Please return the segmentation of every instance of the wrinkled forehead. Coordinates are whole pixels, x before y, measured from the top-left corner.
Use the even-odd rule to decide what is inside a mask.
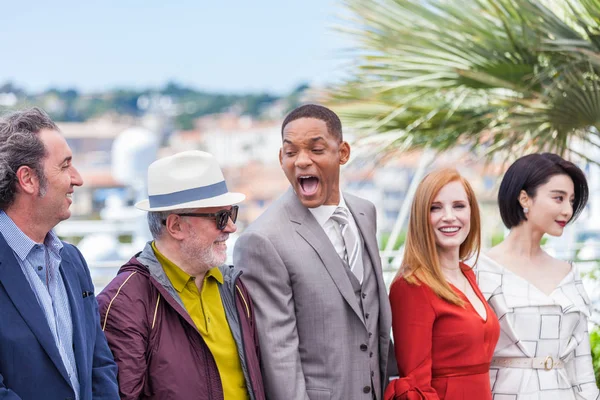
[[[326,144],[329,138],[319,133],[312,135],[308,134],[304,135],[294,135],[284,136],[282,141],[282,145],[286,146],[315,145],[321,143]]]

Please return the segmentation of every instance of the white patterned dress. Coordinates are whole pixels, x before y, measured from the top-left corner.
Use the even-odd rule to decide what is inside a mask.
[[[502,367],[491,367],[490,375],[493,400],[591,400],[600,399],[599,392],[594,379],[588,329],[588,320],[591,311],[589,298],[586,294],[579,274],[575,266],[552,293],[548,296],[524,279],[505,268],[485,255],[481,255],[476,268],[477,279],[481,291],[499,319],[501,332],[493,357],[544,358],[551,356],[554,360],[561,359],[564,363],[564,368],[555,368],[551,370]]]

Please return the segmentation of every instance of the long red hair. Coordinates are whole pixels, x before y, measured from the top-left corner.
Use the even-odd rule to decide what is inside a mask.
[[[460,175],[455,168],[446,168],[429,173],[421,182],[416,191],[412,205],[405,245],[403,261],[395,279],[402,277],[412,284],[418,285],[422,283],[428,286],[441,298],[453,304],[464,306],[464,302],[452,289],[446,280],[441,267],[435,239],[435,233],[430,221],[430,210],[433,202],[438,193],[446,184],[456,181],[461,182],[466,192],[471,211],[470,220],[470,231],[464,242],[460,245],[459,254],[459,261],[463,261],[475,255],[478,259],[481,244],[479,207],[474,193],[468,181]]]

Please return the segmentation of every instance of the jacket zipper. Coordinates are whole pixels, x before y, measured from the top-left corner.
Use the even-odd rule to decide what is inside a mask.
[[[203,345],[206,347],[207,351],[205,354],[205,359],[204,363],[205,365],[205,369],[210,375],[209,382],[214,381],[210,377],[212,377],[212,372],[210,368],[209,361],[208,361],[210,357],[213,357],[208,346],[202,337],[202,336],[195,325],[191,324],[197,332]],[[174,311],[183,318],[186,323],[190,324],[176,307],[170,306]],[[211,389],[208,392],[209,399],[214,399]],[[160,287],[151,282],[152,284],[157,289],[160,296]],[[222,389],[222,382],[220,378],[220,375],[217,375],[219,383],[220,381]],[[186,308],[178,304],[184,311]],[[155,278],[156,283],[160,284]],[[223,392],[223,399],[224,397],[224,390]],[[168,300],[167,303],[168,305]],[[218,370],[217,373],[218,374]]]
[[[236,299],[236,289],[237,287],[236,282],[239,276],[240,275],[236,275],[232,281],[232,289],[234,302],[234,306],[237,314],[240,326],[240,335],[242,343],[242,347],[243,355],[245,359],[248,373],[248,381],[249,379],[248,385],[252,391],[253,396],[256,400],[256,391],[253,385],[247,354],[244,337],[244,332],[241,325],[242,324],[240,316],[239,310],[235,303]],[[242,292],[239,288],[239,295],[244,303],[247,303],[243,297]],[[247,308],[248,312],[249,314],[249,308]]]

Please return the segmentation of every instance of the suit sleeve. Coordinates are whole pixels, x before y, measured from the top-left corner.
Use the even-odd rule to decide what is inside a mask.
[[[20,397],[13,391],[7,388],[4,384],[2,375],[0,373],[0,400],[21,400],[21,397]]]
[[[410,284],[400,277],[392,285],[390,289],[390,300],[392,312],[392,325],[395,347],[395,352],[400,378],[391,381],[386,390],[385,400],[409,400],[416,399],[439,400],[437,393],[431,385],[433,324],[435,320],[435,312],[431,304],[431,299],[425,287]]]
[[[149,329],[146,314],[144,307],[145,302],[130,294],[136,290],[128,290],[127,286],[134,284],[131,274],[127,274],[123,282],[118,281],[118,287],[112,287],[107,291],[101,293],[99,297],[102,327],[118,367],[119,392],[122,400],[136,400],[141,397],[146,383],[147,361],[146,351],[149,339],[148,335]]]
[[[240,237],[236,243],[234,251],[234,264],[242,269],[244,282],[254,303],[261,350],[261,358],[266,397],[272,399],[309,400],[306,390],[305,381],[300,359],[298,334],[296,324],[295,307],[291,282],[286,266],[270,240],[257,232],[247,232]]]
[[[92,368],[92,398],[95,400],[111,400],[118,399],[117,367],[112,354],[109,348],[104,334],[101,330],[97,298],[93,298],[93,303],[94,311],[92,317],[96,332],[93,351]],[[73,246],[77,253],[85,269],[86,277],[89,283],[89,287],[93,289],[93,284],[87,263],[77,248]]]

